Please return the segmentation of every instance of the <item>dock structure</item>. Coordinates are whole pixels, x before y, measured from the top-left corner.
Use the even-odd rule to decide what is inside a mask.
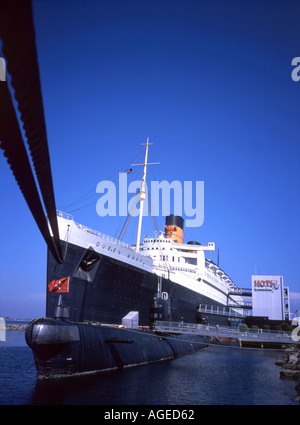
[[[245,318],[245,317],[252,316],[252,305],[248,304],[238,305],[237,304],[225,306],[223,307],[211,305],[204,305],[200,304],[196,310],[200,313],[216,316],[224,316],[229,319],[239,321]]]
[[[187,334],[207,336],[217,339],[217,340],[226,339],[236,340],[241,347],[246,346],[254,346],[262,348],[273,347],[281,347],[285,345],[296,344],[300,345],[300,337],[294,334],[294,332],[278,331],[258,329],[246,329],[243,327],[239,328],[215,326],[177,322],[160,322],[156,321],[154,324],[154,329],[156,332],[172,334]]]
[[[252,289],[246,288],[231,288],[228,293],[228,295],[239,295],[245,297],[252,297]]]

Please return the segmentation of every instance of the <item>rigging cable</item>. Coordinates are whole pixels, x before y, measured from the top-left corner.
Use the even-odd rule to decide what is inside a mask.
[[[61,207],[62,210],[71,213],[78,210],[88,207],[95,204],[96,200],[88,204],[86,204],[80,207],[70,210],[68,209],[75,204],[77,204],[82,201],[83,202],[87,202],[88,199],[97,196],[97,191],[96,193],[95,188],[94,188],[83,194],[78,198],[69,204],[66,205]],[[108,178],[102,179],[105,180],[111,181],[115,184],[119,178],[119,174],[128,166],[128,161],[118,170],[113,172],[111,176]],[[133,163],[136,159],[140,154],[141,153],[137,153],[131,161]]]
[[[12,171],[23,195],[43,237],[56,260],[59,261],[53,241],[51,237],[41,202],[27,154],[20,131],[10,95],[7,86],[1,83],[0,86],[0,94],[1,98],[0,107],[0,146],[3,150]]]
[[[60,244],[50,160],[47,138],[36,48],[31,2],[27,0],[19,3],[17,8],[13,2],[5,2],[1,3],[0,26],[0,36],[3,41],[3,52],[7,60],[7,69],[12,77],[11,84],[15,91],[15,96],[23,125],[35,171],[45,208],[52,231],[53,239],[50,234],[49,229],[31,167],[8,86],[6,81],[0,81],[1,98],[0,107],[0,146],[3,150],[12,171],[33,216],[50,250],[57,262],[62,263],[62,253]]]
[[[134,197],[134,201],[133,203],[130,211],[127,216],[126,220],[119,235],[118,240],[122,241],[125,234],[127,230],[131,220],[137,204],[139,200],[139,194],[138,194]]]

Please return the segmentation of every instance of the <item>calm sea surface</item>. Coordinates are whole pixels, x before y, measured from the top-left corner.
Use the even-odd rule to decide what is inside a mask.
[[[0,343],[0,405],[37,405],[41,404],[70,405],[192,405],[294,405],[292,398],[295,394],[295,382],[279,379],[279,368],[274,363],[282,357],[282,352],[218,347],[209,347],[197,353],[172,360],[134,368],[118,372],[97,375],[92,377],[76,378],[62,380],[37,382],[32,351],[25,345],[24,332],[6,344]],[[7,341],[13,333],[7,331]]]

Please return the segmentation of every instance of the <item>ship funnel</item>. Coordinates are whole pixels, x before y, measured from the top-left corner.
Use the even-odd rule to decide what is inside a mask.
[[[173,214],[166,216],[165,229],[165,237],[167,238],[171,238],[176,242],[182,244],[183,242],[183,233],[184,221],[182,217]]]

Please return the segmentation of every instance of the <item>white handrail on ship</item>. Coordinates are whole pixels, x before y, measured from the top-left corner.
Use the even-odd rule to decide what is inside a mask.
[[[63,212],[64,211],[57,210],[56,213],[57,211],[57,216],[64,218],[68,220],[74,221],[73,216],[71,214]]]
[[[215,326],[180,322],[170,322],[154,321],[154,329],[156,332],[184,334],[185,333],[190,334],[220,337],[227,337],[237,339],[244,342],[253,341],[260,343],[266,342],[275,343],[300,344],[300,341],[295,340],[293,337],[293,333],[288,331],[278,331],[259,329],[251,329],[239,327],[236,328],[216,325]]]
[[[171,271],[180,271],[185,272],[196,273],[196,270],[191,269],[189,268],[173,266],[169,264],[169,268],[164,264],[154,264],[152,268],[159,269],[166,271],[170,270]]]
[[[60,217],[73,221],[75,224],[79,229],[92,234],[110,242],[114,243],[132,250],[134,250],[134,247],[124,242],[105,234],[96,230],[90,228],[81,224],[82,223],[75,222],[72,215],[61,211],[57,211],[57,215]]]

